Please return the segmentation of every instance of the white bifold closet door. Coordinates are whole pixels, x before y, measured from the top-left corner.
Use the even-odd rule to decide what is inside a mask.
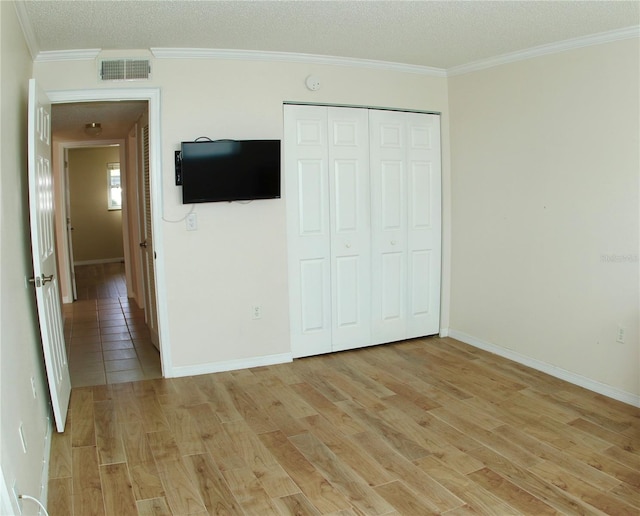
[[[369,118],[371,139],[372,251],[372,332],[374,344],[439,333],[441,260],[441,182],[440,119],[439,115],[389,111],[369,110]]]
[[[287,105],[285,109],[285,173],[289,250],[291,323],[293,356],[299,357],[369,345],[371,340],[370,316],[371,274],[369,158],[367,110],[358,109]]]
[[[298,357],[349,349],[421,335],[437,333],[439,328],[439,229],[440,223],[439,148],[438,117],[422,129],[413,126],[411,120],[431,116],[353,108],[285,105],[284,130],[285,193],[287,208],[292,355]],[[423,152],[426,145],[437,149],[437,163]],[[424,239],[437,237],[438,247],[423,244]],[[437,197],[437,202],[420,198],[426,192]],[[426,236],[426,226],[437,229],[437,235]],[[425,294],[423,288],[437,288],[437,295]],[[435,327],[426,330],[425,321],[435,321]]]

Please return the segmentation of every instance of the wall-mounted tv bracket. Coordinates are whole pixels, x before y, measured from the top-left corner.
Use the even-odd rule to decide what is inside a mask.
[[[181,155],[181,151],[175,151],[175,184],[178,185],[182,185]]]

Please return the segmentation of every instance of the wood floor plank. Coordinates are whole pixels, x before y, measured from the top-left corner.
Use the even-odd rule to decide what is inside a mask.
[[[126,422],[121,424],[123,444],[132,484],[135,499],[139,501],[151,498],[160,498],[164,497],[164,491],[153,455],[145,432],[141,421],[136,419],[130,422]]]
[[[187,407],[174,404],[162,406],[162,410],[170,429],[182,455],[202,454],[206,452],[206,447],[201,438],[201,435],[194,420],[190,414]]]
[[[332,486],[288,439],[281,431],[260,434],[260,439],[287,471],[293,480],[316,508],[322,512],[330,512],[350,507],[342,495]]]
[[[51,451],[49,461],[49,479],[64,478],[71,478],[73,472],[72,465],[72,414],[70,411],[67,417],[65,433],[53,432],[51,440]]]
[[[277,424],[272,420],[267,412],[260,409],[258,404],[246,392],[250,390],[260,392],[262,388],[258,387],[253,383],[242,387],[237,381],[226,381],[224,385],[232,400],[237,410],[256,433],[271,432],[278,429]]]
[[[304,430],[300,423],[291,413],[280,398],[276,396],[272,391],[262,384],[255,384],[250,386],[246,389],[246,393],[268,416],[269,422],[274,425],[271,430],[278,429],[287,435],[296,435]],[[264,420],[264,424],[252,425],[257,434],[265,431],[269,431],[269,424]]]
[[[266,515],[280,516],[279,512],[276,508],[271,498],[264,490],[250,468],[245,467],[222,471],[231,491],[245,513],[246,514]]]
[[[109,464],[123,462],[125,461],[125,456],[121,434],[121,428],[117,421],[115,408],[113,400],[94,401],[94,410],[96,441],[99,461],[100,464]]]
[[[304,419],[307,429],[321,441],[362,478],[371,486],[387,483],[395,479],[395,475],[390,475],[379,463],[376,459],[359,446],[357,438],[351,438],[350,434],[343,434],[330,422],[319,416],[313,416]]]
[[[321,393],[307,382],[291,385],[295,391],[320,414],[339,430],[342,434],[354,434],[362,432],[365,428]]]
[[[136,501],[139,516],[173,516],[164,497],[160,498],[154,498]]]
[[[72,449],[73,461],[73,470],[80,473],[73,476],[72,490],[73,494],[73,512],[74,516],[104,516],[105,514],[101,481],[100,477],[97,453],[95,446],[86,446],[84,447],[76,447]]]
[[[361,510],[364,514],[379,515],[390,512],[393,508],[376,494],[363,479],[354,472],[347,464],[342,461],[327,447],[311,433],[304,433],[288,438],[331,484],[342,492],[351,505]]]
[[[529,493],[525,490],[517,486],[488,468],[483,468],[468,475],[470,479],[504,501],[511,506],[516,508],[524,514],[534,514],[538,515],[551,514],[556,514],[556,510]]]
[[[617,497],[575,476],[571,473],[545,461],[530,469],[531,471],[558,487],[575,496],[587,504],[607,514],[624,515],[632,515],[637,514],[636,509]]]
[[[321,516],[322,515],[309,501],[303,494],[299,493],[275,499],[274,504],[279,510],[281,514],[317,516]]]
[[[137,509],[126,463],[117,463],[115,464],[108,464],[100,466],[100,474],[106,513],[108,515],[137,516]]]
[[[237,410],[230,395],[219,380],[213,375],[201,375],[193,378],[195,386],[204,396],[207,402],[212,408],[218,420],[223,423],[240,420],[242,416]]]
[[[412,491],[400,481],[397,480],[390,483],[375,487],[375,491],[397,509],[401,514],[432,515],[439,514],[439,511],[433,510],[430,505],[425,502],[425,498]]]
[[[198,488],[193,480],[184,462],[177,444],[172,433],[168,431],[148,432],[147,437],[157,466],[159,475],[168,505],[173,512],[179,514],[192,514],[202,512],[206,513],[206,509]]]
[[[205,453],[197,455],[191,455],[184,457],[184,461],[189,471],[194,482],[198,487],[201,496],[207,510],[211,514],[242,515],[243,513],[228,486],[227,482],[209,454]]]
[[[433,456],[429,456],[415,462],[417,466],[465,503],[463,513],[504,515],[517,514],[517,510],[495,495],[490,491],[479,485],[466,475],[461,473],[450,466],[448,462],[439,459]],[[457,509],[445,512],[455,514]]]
[[[301,493],[299,486],[293,481],[287,472],[278,462],[267,465],[255,465],[251,468],[253,473],[256,477],[262,487],[271,498],[274,499],[291,495]]]
[[[95,427],[93,397],[91,388],[81,388],[72,390],[72,396],[70,402],[70,410],[72,414],[73,421],[73,425],[71,429],[71,441],[73,447],[95,446]]]
[[[630,437],[620,433],[606,429],[590,421],[588,421],[580,417],[568,423],[572,428],[576,428],[597,438],[602,441],[601,450],[604,450],[614,445],[627,452],[632,453],[640,457],[640,426],[639,426],[635,437]]]
[[[233,444],[232,440],[226,432],[217,417],[212,406],[207,403],[188,407],[188,410],[194,420],[201,439],[205,445],[206,449],[214,459],[220,470],[232,469],[246,467],[245,463]]]
[[[379,435],[395,450],[409,460],[414,460],[429,455],[429,451],[421,446],[400,430],[389,424],[379,417],[352,402],[338,402],[339,406],[349,413],[363,424],[373,430]]]
[[[485,447],[469,451],[472,456],[481,461],[493,471],[508,479],[514,484],[535,496],[562,513],[571,514],[589,514],[595,511],[593,507],[581,500],[579,496],[573,494],[552,482],[547,481],[542,477],[528,469],[510,461],[501,455]]]
[[[368,431],[356,437],[358,441],[381,465],[388,473],[399,479],[415,492],[420,493],[428,493],[431,510],[442,511],[450,510],[465,503],[451,492],[445,488],[413,463],[395,451],[380,437]]]
[[[72,486],[73,480],[70,475],[69,477],[59,478],[49,478],[49,485],[47,505],[49,516],[68,516],[73,514],[73,503]]]

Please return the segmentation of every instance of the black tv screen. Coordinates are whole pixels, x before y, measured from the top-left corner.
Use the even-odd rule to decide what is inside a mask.
[[[281,198],[281,171],[280,140],[222,140],[208,141],[181,142],[181,167],[183,204],[209,202]]]

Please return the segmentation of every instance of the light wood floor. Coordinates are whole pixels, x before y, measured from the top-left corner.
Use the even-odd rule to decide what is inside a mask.
[[[53,436],[50,467],[49,510],[51,516],[230,514],[362,515],[573,514],[639,515],[640,511],[640,410],[590,392],[450,339],[429,338],[294,361],[290,364],[175,379],[164,379],[73,389],[67,431]]]

